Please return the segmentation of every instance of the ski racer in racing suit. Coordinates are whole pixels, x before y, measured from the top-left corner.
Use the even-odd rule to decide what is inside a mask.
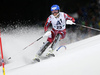
[[[67,14],[63,12],[60,12],[60,7],[58,5],[54,5],[52,6],[51,7],[51,12],[52,14],[48,17],[44,27],[44,31],[46,32],[47,31],[50,24],[52,24],[52,27],[51,34],[48,38],[47,41],[43,47],[38,51],[37,56],[37,57],[43,55],[41,54],[45,51],[46,47],[45,49],[44,46],[47,45],[47,47],[51,44],[52,44],[54,40],[58,33],[59,35],[60,33],[60,39],[59,37],[60,40],[65,38],[66,34],[66,21],[68,20],[72,20],[70,21],[75,22],[75,19],[72,17],[71,17]],[[52,45],[50,52],[51,54],[54,49],[54,46]],[[44,49],[43,50],[43,48],[44,48]]]

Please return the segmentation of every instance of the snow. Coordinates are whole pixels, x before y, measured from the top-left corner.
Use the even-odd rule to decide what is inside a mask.
[[[95,36],[90,38],[69,44],[65,45],[67,47],[66,51],[64,47],[60,48],[60,50],[58,51],[54,51],[54,53],[56,56],[57,57],[53,57],[46,59],[41,59],[41,62],[37,63],[31,63],[36,53],[41,46],[43,41],[45,42],[47,37],[44,38],[37,42],[36,43],[25,50],[23,51],[22,49],[31,43],[44,34],[43,30],[39,29],[41,28],[36,29],[34,28],[29,28],[31,29],[25,28],[27,29],[19,29],[19,33],[18,30],[15,30],[7,33],[3,33],[2,36],[2,41],[4,53],[5,60],[6,60],[8,64],[5,65],[5,69],[6,75],[100,75],[100,40],[100,35]],[[0,67],[0,75],[2,75],[2,67]],[[8,61],[7,58],[11,56],[12,57],[11,60]],[[42,55],[45,56],[46,52]],[[64,41],[63,39],[64,43],[66,43],[65,39]],[[38,35],[36,31],[37,31],[38,29]],[[32,35],[36,35],[35,37]],[[58,49],[58,46],[57,47]]]

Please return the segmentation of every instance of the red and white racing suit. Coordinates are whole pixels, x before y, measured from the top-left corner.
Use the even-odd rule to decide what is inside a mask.
[[[50,24],[51,22],[52,26],[51,35],[48,37],[47,42],[48,40],[51,44],[52,43],[55,37],[58,33],[61,34],[61,39],[64,39],[66,35],[66,22],[67,20],[71,20],[71,21],[75,22],[75,19],[72,17],[71,17],[67,14],[63,12],[59,12],[59,17],[57,18],[56,19],[54,15],[51,15],[48,17],[44,27],[45,33],[47,31]]]

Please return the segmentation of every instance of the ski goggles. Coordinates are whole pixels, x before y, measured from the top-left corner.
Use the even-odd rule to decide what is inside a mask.
[[[52,13],[52,14],[60,12],[58,10],[54,10],[50,12]]]

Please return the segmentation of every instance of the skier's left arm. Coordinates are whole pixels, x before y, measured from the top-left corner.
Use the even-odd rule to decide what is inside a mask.
[[[64,16],[66,20],[71,20],[74,24],[75,20],[75,19],[67,14],[65,13],[64,12]]]

